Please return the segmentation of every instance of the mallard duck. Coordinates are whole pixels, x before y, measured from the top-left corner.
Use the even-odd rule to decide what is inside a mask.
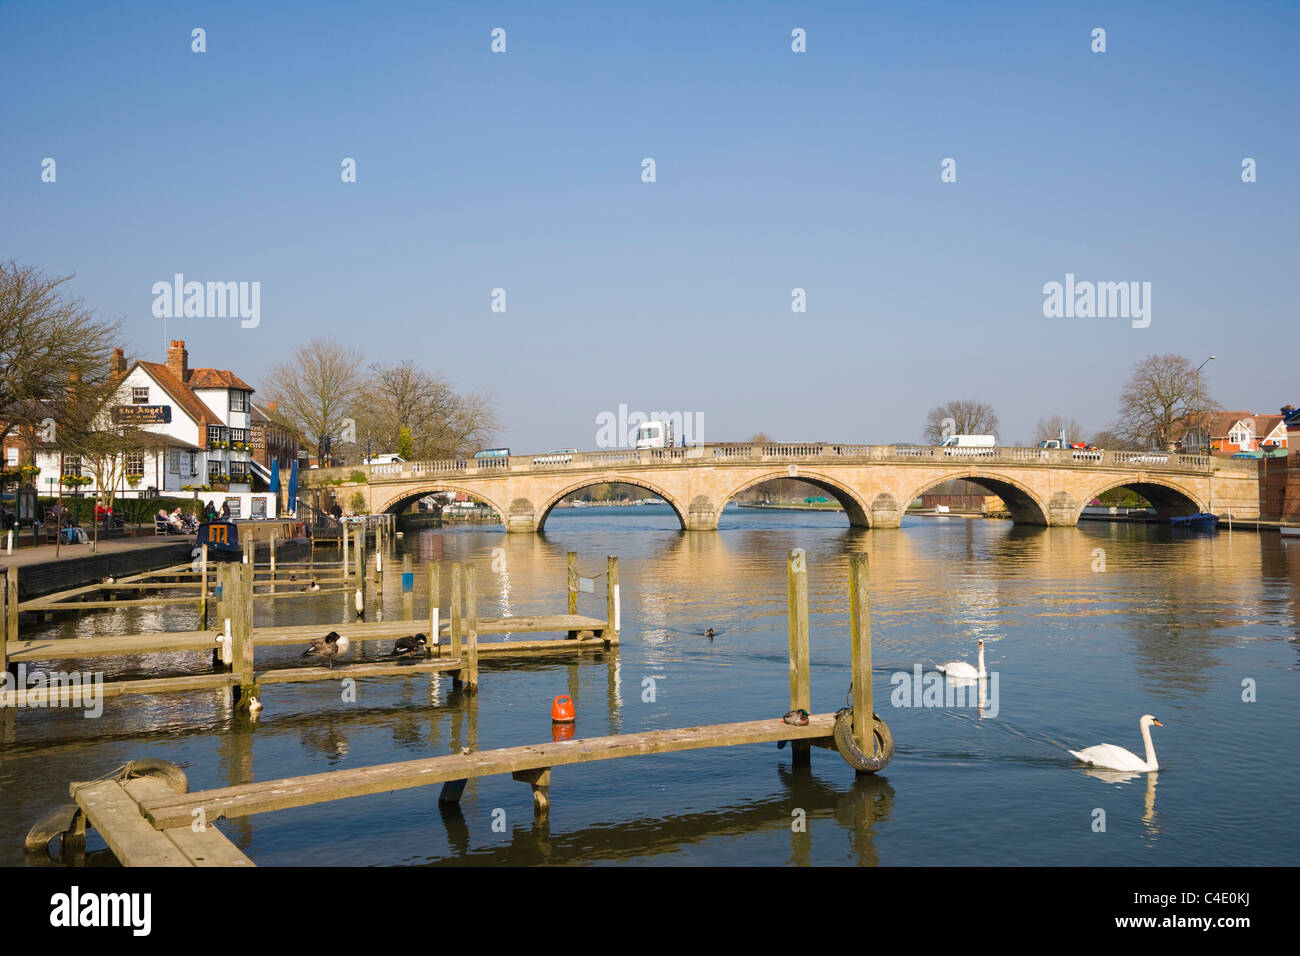
[[[714,628],[710,627],[706,629],[705,634],[706,637],[713,638],[715,634]]]
[[[310,584],[304,585],[300,588],[300,591],[305,592],[311,592],[320,590],[319,584],[313,579]]]
[[[399,638],[394,645],[393,654],[398,657],[422,654],[429,640],[422,632],[418,634]]]
[[[349,643],[347,638],[332,631],[323,638],[313,639],[308,649],[302,653],[302,657],[318,656],[327,660],[331,669],[333,665],[333,659],[348,649]]]

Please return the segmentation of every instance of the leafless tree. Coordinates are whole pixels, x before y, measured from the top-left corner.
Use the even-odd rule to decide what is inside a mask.
[[[327,438],[334,444],[342,438],[343,421],[351,415],[360,403],[364,376],[361,353],[330,340],[316,339],[307,343],[289,360],[272,367],[263,386],[269,400],[277,401],[279,414],[296,427],[307,442],[321,448]]]
[[[1194,366],[1184,357],[1170,353],[1150,357],[1136,364],[1119,397],[1119,415],[1113,429],[1124,441],[1138,448],[1166,448],[1189,427],[1197,424],[1198,410],[1203,414],[1218,407],[1208,394],[1203,375],[1200,384],[1199,406],[1197,399],[1197,374]]]
[[[1035,429],[1035,439],[1057,439],[1063,430],[1067,442],[1083,440],[1084,431],[1077,421],[1069,417],[1058,415],[1052,415],[1039,420]]]
[[[937,445],[951,434],[995,434],[1000,422],[991,405],[973,400],[955,400],[933,408],[928,414],[924,434],[927,441]]]
[[[65,286],[74,276],[50,278],[34,267],[19,266],[14,260],[0,264],[0,439],[15,430],[28,439],[29,448],[40,420],[52,416],[58,424],[70,375],[75,375],[90,388],[110,381],[109,356],[118,332],[118,324],[99,320]]]

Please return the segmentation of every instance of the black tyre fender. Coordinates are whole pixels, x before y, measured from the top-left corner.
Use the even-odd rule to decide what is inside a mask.
[[[892,734],[886,724],[878,714],[873,713],[873,726],[875,741],[875,755],[864,753],[858,746],[853,736],[853,713],[851,708],[845,707],[835,713],[834,740],[836,748],[844,760],[857,771],[861,773],[874,773],[883,769],[891,760],[895,750]]]
[[[153,776],[164,780],[177,793],[189,793],[187,776],[179,766],[169,761],[153,758],[145,758],[131,761],[124,769],[121,779],[130,779],[134,777]]]

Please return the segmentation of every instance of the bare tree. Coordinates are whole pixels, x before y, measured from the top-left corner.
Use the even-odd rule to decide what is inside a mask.
[[[410,360],[394,364],[378,364],[371,367],[364,391],[365,401],[355,412],[358,443],[387,451],[397,449],[400,455],[427,459],[463,456],[484,446],[500,424],[489,397],[478,393],[459,395],[441,374],[427,372]]]
[[[1194,366],[1184,357],[1170,353],[1150,357],[1136,364],[1120,395],[1119,415],[1113,429],[1126,442],[1138,448],[1166,448],[1189,427],[1196,424],[1198,407],[1202,414],[1218,407],[1208,394],[1203,376],[1200,385],[1199,407],[1197,399],[1197,374]]]
[[[1112,430],[1103,430],[1092,435],[1090,443],[1100,449],[1113,450],[1142,450],[1129,439],[1122,437]]]
[[[1052,415],[1039,420],[1035,429],[1035,439],[1057,439],[1062,431],[1066,434],[1066,441],[1081,441],[1085,430],[1074,419],[1059,415]]]
[[[72,373],[90,388],[110,380],[109,356],[118,332],[118,324],[101,321],[64,287],[74,276],[51,278],[33,267],[22,267],[12,260],[0,264],[0,440],[15,430],[26,437],[30,448],[40,420],[52,416],[59,425],[59,411],[67,407],[63,396]]]
[[[932,409],[928,414],[924,434],[927,441],[937,445],[951,434],[995,434],[1000,422],[991,405],[971,400],[958,400],[948,402]]]
[[[363,378],[360,353],[330,340],[316,339],[307,343],[289,361],[278,364],[270,370],[264,384],[269,399],[277,402],[280,414],[297,429],[306,440],[321,450],[327,438],[332,443],[342,440],[342,423],[360,404]]]

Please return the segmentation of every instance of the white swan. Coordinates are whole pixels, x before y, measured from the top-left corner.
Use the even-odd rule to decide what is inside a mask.
[[[946,677],[957,679],[974,679],[987,677],[984,656],[984,642],[981,638],[978,643],[978,669],[964,662],[952,662],[942,665],[936,665],[936,669]]]
[[[1159,770],[1150,733],[1151,725],[1164,727],[1160,721],[1148,713],[1140,718],[1139,724],[1145,747],[1145,761],[1129,751],[1117,746],[1104,743],[1077,751],[1067,751],[1081,762],[1105,769],[1140,773]]]

